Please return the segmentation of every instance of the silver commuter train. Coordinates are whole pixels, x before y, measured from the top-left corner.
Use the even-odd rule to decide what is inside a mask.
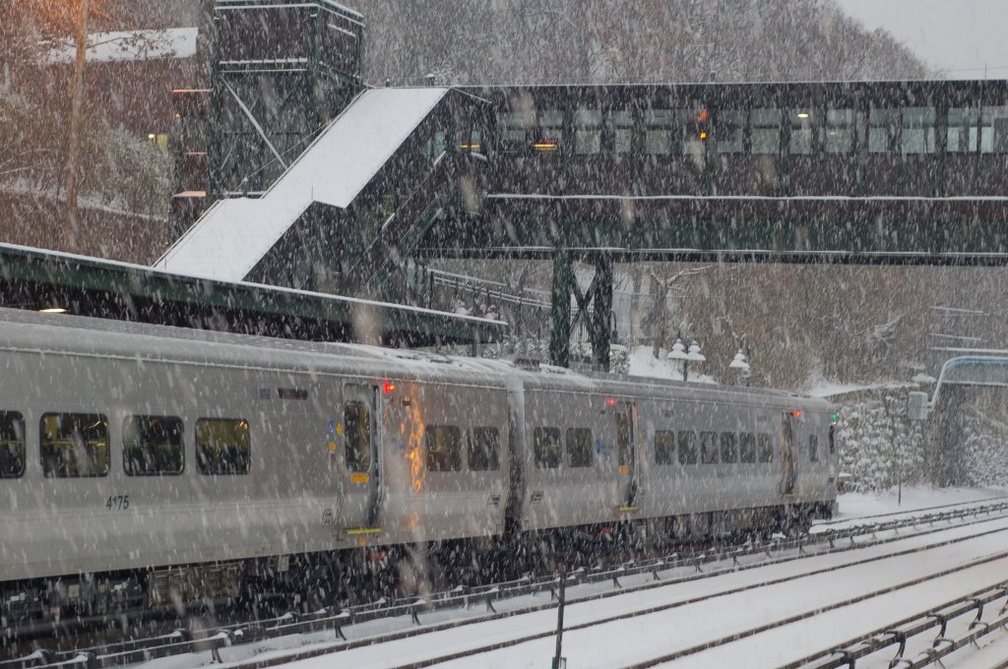
[[[562,369],[345,344],[319,344],[0,309],[0,590],[7,616],[40,611],[51,618],[71,610],[101,611],[132,599],[146,608],[235,596],[253,564],[267,564],[278,574],[294,568],[290,556],[343,552],[354,548],[537,536],[570,528],[624,532],[652,543],[776,526],[789,520],[828,516],[834,510],[836,453],[830,405],[824,401],[777,391],[576,373]]]

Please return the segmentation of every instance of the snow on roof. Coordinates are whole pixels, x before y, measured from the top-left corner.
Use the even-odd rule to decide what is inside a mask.
[[[235,282],[243,279],[314,201],[345,209],[447,92],[447,88],[385,88],[366,91],[343,112],[260,199],[238,198],[218,201],[155,263],[154,267],[189,276]]]
[[[144,30],[88,34],[86,60],[92,62],[134,61],[167,58],[187,58],[195,56],[198,28],[172,28],[160,30]],[[49,51],[44,60],[50,64],[62,64],[71,63],[75,60],[76,50],[74,40],[68,39],[59,44]]]

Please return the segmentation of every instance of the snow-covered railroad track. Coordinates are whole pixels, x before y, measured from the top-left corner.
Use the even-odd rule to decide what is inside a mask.
[[[455,592],[433,596],[420,606],[408,599],[383,608],[360,608],[350,612],[321,613],[311,616],[290,616],[277,620],[239,626],[184,637],[174,636],[132,644],[130,648],[110,647],[88,649],[96,667],[179,654],[224,649],[224,656],[250,655],[241,648],[257,640],[256,667],[274,663],[261,654],[264,648],[284,646],[284,641],[262,641],[281,636],[298,639],[298,646],[315,645],[314,654],[381,643],[500,618],[545,611],[555,617],[555,603],[544,593],[549,592],[550,581],[503,584],[462,594]],[[976,534],[968,529],[972,526],[987,526],[1006,511],[1003,504],[987,504],[980,507],[936,511],[924,517],[872,523],[858,527],[823,533],[817,536],[684,557],[679,556],[574,574],[569,582],[578,584],[570,590],[568,600],[588,601],[693,581],[719,574],[764,568],[814,556],[865,551],[867,546],[898,553],[897,547],[884,549],[885,544],[901,545],[916,539],[909,551],[919,551],[948,541],[949,532]],[[345,626],[350,642],[331,644],[333,627]],[[483,604],[491,599],[500,613],[485,615]],[[275,663],[287,662],[291,658],[282,653]],[[57,659],[71,659],[73,654],[60,654]],[[796,578],[799,570],[792,568],[789,578]],[[925,539],[929,535],[938,535],[930,543]],[[948,522],[962,523],[951,529]],[[837,563],[849,565],[852,558]],[[411,623],[411,614],[419,616]],[[550,636],[551,629],[540,636]]]
[[[694,580],[605,596],[587,595],[567,604],[563,647],[570,666],[651,666],[675,660],[675,666],[777,666],[836,647],[857,636],[946,604],[953,596],[1000,584],[1008,567],[1008,551],[1003,551],[1008,521],[1000,519],[968,528],[949,529],[929,538],[915,537],[888,544],[724,574],[714,579]],[[543,665],[552,656],[557,612],[552,608],[484,622],[475,627],[442,629],[426,635],[344,650],[339,661],[355,667],[495,666],[500,667]],[[266,658],[260,655],[255,666],[262,666]],[[308,655],[299,653],[283,662]]]

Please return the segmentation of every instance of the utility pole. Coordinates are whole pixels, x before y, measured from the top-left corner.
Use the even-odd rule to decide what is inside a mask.
[[[76,51],[72,87],[72,103],[70,123],[69,145],[67,157],[67,221],[71,246],[75,246],[79,235],[78,206],[80,152],[83,99],[83,78],[86,59],[87,37],[87,25],[89,9],[89,0],[81,0],[76,33]]]

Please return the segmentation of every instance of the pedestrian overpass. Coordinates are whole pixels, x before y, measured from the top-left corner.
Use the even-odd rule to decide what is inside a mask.
[[[412,304],[424,263],[445,258],[539,258],[553,261],[551,362],[567,365],[569,334],[579,314],[593,312],[587,323],[596,367],[608,368],[614,262],[665,261],[984,265],[1008,265],[1008,81],[928,81],[452,87],[403,89],[369,88],[360,81],[358,56],[326,69],[307,51],[296,75],[289,72],[289,58],[277,48],[224,41],[218,53],[216,104],[180,106],[179,122],[185,129],[207,123],[218,130],[185,136],[208,139],[209,147],[178,146],[180,153],[208,155],[210,192],[223,196],[156,265],[170,272],[261,283]],[[315,116],[334,119],[321,126],[281,124],[284,116],[260,111],[274,123],[259,122],[249,96],[277,81],[316,71],[314,86],[330,81],[342,109]],[[218,2],[219,21],[241,25],[264,7]],[[288,3],[310,36],[331,29],[302,3]],[[575,261],[594,267],[594,279],[583,293],[574,280]],[[362,34],[363,18],[353,14],[338,35],[343,39]],[[298,49],[297,29],[284,34],[286,49]],[[179,185],[185,192],[207,192],[207,183]],[[308,148],[299,156],[287,156],[279,145]],[[271,2],[269,12],[285,12],[284,2]],[[220,101],[236,103],[229,116]],[[329,70],[349,74],[326,78]]]
[[[925,420],[937,408],[943,388],[950,385],[990,387],[1008,387],[1008,351],[991,351],[986,354],[980,353],[953,357],[943,364],[930,399],[925,392],[911,392],[908,396],[908,413],[911,420]]]

